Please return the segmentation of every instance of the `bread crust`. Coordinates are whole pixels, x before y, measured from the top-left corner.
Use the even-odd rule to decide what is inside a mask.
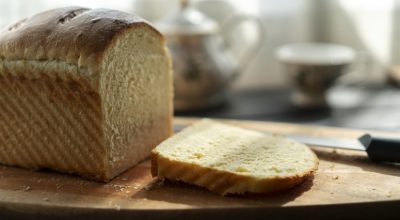
[[[119,11],[107,9],[91,9],[80,7],[64,7],[43,12],[28,18],[23,19],[14,24],[7,27],[0,32],[0,76],[7,74],[19,77],[32,78],[37,79],[45,76],[69,81],[75,81],[87,88],[93,90],[97,90],[99,74],[99,63],[103,54],[116,36],[131,28],[137,28],[146,27],[160,37],[163,42],[162,34],[141,18]],[[27,71],[32,69],[36,71]]]
[[[201,187],[205,187],[212,192],[222,195],[233,194],[242,194],[247,192],[256,193],[266,193],[288,189],[303,182],[308,177],[312,176],[318,167],[319,161],[315,153],[313,158],[315,162],[313,167],[306,171],[293,176],[265,178],[257,178],[253,176],[240,174],[201,166],[180,161],[176,161],[163,157],[154,150],[152,151],[151,158],[152,165],[151,170],[152,175],[162,179],[166,178],[171,180],[187,182]]]

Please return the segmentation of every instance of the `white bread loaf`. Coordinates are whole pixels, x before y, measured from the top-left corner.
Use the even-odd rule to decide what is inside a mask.
[[[234,193],[243,193],[247,192],[262,193],[287,189],[300,183],[317,169],[318,159],[314,153],[305,145],[280,136],[273,136],[254,131],[244,129],[207,120],[203,120],[187,128],[163,142],[152,151],[152,175],[161,178],[181,181],[204,187],[213,192],[223,195]]]
[[[107,181],[149,156],[151,149],[172,134],[172,83],[171,62],[162,35],[142,19],[126,13],[114,10],[68,7],[47,11],[23,20],[1,31],[0,36],[0,163],[33,169],[48,168],[68,173],[73,173],[97,180]]]

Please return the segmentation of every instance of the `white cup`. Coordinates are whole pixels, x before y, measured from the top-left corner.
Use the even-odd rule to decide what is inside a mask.
[[[301,107],[312,108],[327,107],[326,93],[332,86],[338,78],[346,73],[350,64],[354,64],[358,57],[357,53],[351,48],[343,45],[324,43],[297,43],[283,46],[276,51],[276,58],[283,63],[290,80],[294,87],[294,90],[291,97],[294,105]]]

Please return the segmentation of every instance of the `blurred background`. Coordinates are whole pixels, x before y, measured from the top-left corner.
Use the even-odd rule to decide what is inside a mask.
[[[259,20],[264,34],[260,35],[256,26],[250,22],[243,22],[227,39],[234,62],[238,63],[242,56],[250,56],[243,68],[239,68],[237,63],[230,68],[238,70],[234,79],[226,79],[229,85],[223,86],[224,99],[216,104],[194,108],[178,110],[176,114],[182,116],[191,116],[248,119],[253,120],[265,120],[375,129],[396,130],[400,128],[400,94],[397,88],[399,83],[400,49],[400,0],[395,0],[261,0],[191,0],[188,5],[222,26],[232,15],[246,15]],[[356,54],[363,54],[365,58],[357,76],[361,83],[341,83],[346,79],[338,79],[327,91],[327,106],[315,108],[306,108],[294,104],[291,95],[294,89],[284,64],[276,58],[276,52],[280,47],[299,42],[322,42],[343,45],[353,49]],[[95,1],[75,0],[1,0],[0,5],[0,27],[20,19],[51,8],[74,5],[95,8],[103,7],[117,9],[136,14],[155,24],[161,23],[173,14],[178,14],[182,7],[182,1],[174,0],[99,0]],[[256,40],[260,43],[251,55],[244,53]],[[196,38],[198,43],[202,43],[205,38]],[[217,35],[219,30],[207,35]]]

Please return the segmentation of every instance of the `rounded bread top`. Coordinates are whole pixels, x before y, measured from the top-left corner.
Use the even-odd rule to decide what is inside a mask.
[[[7,68],[5,62],[20,61],[57,61],[76,66],[78,70],[86,69],[84,74],[91,75],[96,75],[98,63],[99,59],[108,46],[112,43],[114,37],[128,28],[134,27],[147,26],[163,39],[162,35],[148,23],[139,17],[121,11],[106,9],[91,9],[80,7],[65,7],[42,12],[31,17],[23,19],[16,23],[7,27],[0,31],[0,74],[10,68]]]

